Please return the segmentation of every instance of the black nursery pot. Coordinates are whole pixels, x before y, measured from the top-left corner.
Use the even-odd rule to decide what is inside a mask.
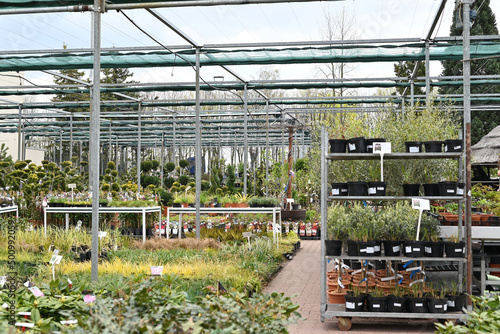
[[[393,295],[389,295],[386,302],[387,312],[399,312],[397,313],[405,312],[406,310],[407,298],[405,297],[397,297]]]
[[[403,190],[404,196],[419,196],[420,184],[403,184]]]
[[[361,241],[357,242],[360,256],[365,256],[370,257],[375,256],[375,243],[374,241],[370,241],[364,242]]]
[[[428,301],[428,308],[430,313],[445,313],[447,309],[447,299],[439,298],[428,298],[427,303]]]
[[[342,241],[340,240],[325,240],[325,244],[326,254],[328,256],[336,256],[341,255],[342,251]]]
[[[345,297],[345,303],[346,311],[353,312],[360,312],[364,311],[364,308],[366,296],[364,295],[358,296],[354,296],[350,295],[350,290],[347,295]]]
[[[409,153],[418,153],[422,152],[422,142],[418,141],[408,141],[410,142],[405,142],[406,152]]]
[[[444,145],[444,151],[447,152],[462,152],[463,150],[463,141],[461,140],[445,140]]]
[[[438,196],[440,195],[439,184],[423,184],[424,191],[424,195],[427,196]]]
[[[373,182],[368,182],[368,195],[371,196],[384,196],[386,195],[386,191],[387,183],[385,182],[375,181]]]
[[[456,243],[450,242],[445,242],[445,252],[447,257],[451,257],[458,258],[465,257],[465,242],[460,242]]]
[[[386,142],[386,139],[382,138],[368,138],[370,139],[365,139],[365,145],[366,153],[373,153],[373,143],[376,142]]]
[[[444,253],[444,242],[440,241],[436,242],[425,242],[424,247],[424,256],[429,257],[443,257]]]
[[[427,298],[426,298],[409,297],[407,303],[408,307],[408,311],[411,313],[428,313],[428,307]]]
[[[366,151],[365,141],[365,137],[358,137],[347,140],[347,149],[348,153],[365,153]]]
[[[425,151],[428,153],[431,152],[442,152],[443,142],[444,141],[428,141],[424,142]]]
[[[456,194],[458,183],[453,181],[441,181],[443,182],[439,182],[439,188],[440,196],[456,196]]]
[[[383,241],[384,245],[384,248],[385,256],[400,256],[401,248],[401,243],[400,241],[386,240],[387,241]]]
[[[408,257],[422,257],[424,253],[424,242],[422,241],[404,241],[403,244],[403,251],[405,256]]]
[[[346,153],[347,141],[346,139],[331,139],[329,140],[330,148],[330,153]]]
[[[352,240],[347,240],[347,255],[350,256],[358,256],[359,253],[358,246],[357,242]]]
[[[365,182],[356,181],[352,181],[347,183],[348,187],[348,196],[367,196],[367,183]]]
[[[373,297],[370,295],[368,295],[367,300],[367,310],[370,312],[385,312],[386,310],[387,301],[387,297]]]
[[[459,295],[448,295],[446,296],[447,300],[447,311],[451,312],[455,312],[462,311],[463,307],[465,306],[466,300],[466,296],[465,294],[461,294]]]
[[[347,183],[333,183],[331,184],[332,190],[331,192],[332,196],[347,196],[348,194],[348,187]]]

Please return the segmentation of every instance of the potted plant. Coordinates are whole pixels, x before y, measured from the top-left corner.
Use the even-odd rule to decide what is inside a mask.
[[[445,296],[447,299],[447,310],[451,312],[457,312],[462,311],[462,310],[466,304],[466,301],[467,295],[461,292],[459,288],[459,284],[458,284],[453,281],[451,283],[451,289],[447,292]]]
[[[415,284],[410,287],[409,288],[408,293],[409,291],[408,298],[408,311],[411,313],[428,313],[428,309],[427,298],[423,297],[423,294],[421,290],[421,286],[419,284]]]
[[[378,181],[381,177],[381,170],[379,165],[374,165],[370,165],[368,169],[368,172],[370,180],[368,183],[368,195],[371,196],[385,196],[386,192],[387,182],[384,182]]]
[[[432,139],[434,140],[424,142],[425,151],[428,153],[433,152],[442,152],[443,145],[443,141],[440,141],[436,139]]]
[[[353,312],[359,312],[364,311],[364,308],[366,296],[363,289],[355,286],[351,284],[350,288],[345,296],[345,305],[346,311]]]
[[[446,299],[444,290],[431,288],[427,293],[427,298],[428,308],[430,313],[445,313],[447,309],[447,299]]]
[[[392,294],[387,296],[386,304],[387,306],[387,312],[396,312],[400,313],[406,311],[407,299],[405,295],[405,290],[400,286],[396,284],[395,288],[392,290]]]
[[[454,235],[450,237],[449,238],[447,242],[445,242],[445,252],[447,257],[464,257],[465,255],[465,242],[459,240],[458,235]]]
[[[368,294],[367,299],[367,308],[369,312],[385,312],[386,310],[386,306],[387,298],[383,290],[379,288],[375,288]]]
[[[423,169],[423,181],[424,195],[427,196],[440,196],[439,187],[437,176],[437,171],[433,170],[430,165],[426,162],[426,163]]]
[[[332,256],[341,255],[342,251],[342,242],[347,236],[347,228],[349,224],[349,216],[347,213],[345,208],[342,205],[338,204],[337,205],[333,205],[328,209],[327,226],[327,238],[325,241],[326,256]]]

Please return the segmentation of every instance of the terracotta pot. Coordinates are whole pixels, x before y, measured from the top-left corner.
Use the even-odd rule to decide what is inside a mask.
[[[333,290],[328,290],[327,292],[329,305],[330,304],[344,304],[345,302],[345,296],[347,293],[346,291],[342,291],[338,292]]]
[[[332,290],[336,291],[338,287],[338,280],[336,279],[332,280],[328,280],[327,282],[328,290]],[[348,288],[351,282],[350,280],[344,279],[343,278],[342,283],[344,286],[344,288]]]

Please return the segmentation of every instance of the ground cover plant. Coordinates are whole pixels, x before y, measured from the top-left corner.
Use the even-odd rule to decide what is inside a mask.
[[[74,329],[62,328],[67,332],[102,332],[103,327],[110,333],[121,332],[126,328],[133,328],[133,332],[165,332],[171,330],[181,333],[188,332],[214,332],[227,333],[226,328],[232,328],[233,332],[245,332],[241,329],[256,326],[255,333],[271,328],[274,333],[286,333],[286,324],[296,307],[284,296],[271,296],[260,293],[264,283],[275,274],[284,258],[283,253],[291,252],[298,238],[291,234],[277,245],[272,242],[272,234],[251,241],[250,248],[247,241],[221,242],[211,238],[194,239],[190,238],[169,240],[154,238],[144,243],[110,230],[100,244],[99,281],[91,285],[90,273],[91,261],[79,261],[79,252],[91,250],[90,233],[84,229],[80,231],[48,227],[46,238],[43,229],[33,229],[21,219],[16,226],[15,269],[18,273],[16,297],[16,311],[32,312],[32,317],[23,321],[36,323],[34,332],[48,332],[61,329],[60,320],[69,319],[78,319],[79,323]],[[6,225],[2,220],[0,239],[0,277],[9,271]],[[157,310],[144,312],[138,305],[148,299],[160,298],[164,300]],[[52,281],[52,272],[49,262],[55,248],[64,257],[55,270],[56,281]],[[221,298],[203,297],[220,284],[231,292]],[[82,290],[92,290],[99,300],[92,305],[86,305],[82,300]],[[28,281],[42,289],[46,297],[36,297],[21,284]],[[164,278],[150,280],[151,266],[163,266]],[[118,322],[106,319],[106,314],[123,315]],[[0,315],[0,329],[6,329],[4,309]],[[156,292],[157,280],[170,288]],[[221,323],[232,319],[238,319],[222,329]],[[209,310],[218,314],[215,318],[207,315]],[[163,312],[171,310],[168,322]],[[124,299],[117,305],[113,300],[117,298]],[[69,289],[68,278],[72,283],[73,288]],[[260,329],[261,323],[267,326]],[[7,294],[0,294],[3,299]]]
[[[250,297],[236,291],[218,294],[203,294],[191,298],[181,290],[178,282],[182,280],[172,274],[158,278],[148,278],[138,277],[133,281],[118,285],[114,289],[93,291],[96,300],[86,303],[83,296],[88,296],[92,292],[84,291],[82,287],[70,287],[66,282],[59,280],[40,286],[44,296],[35,298],[33,294],[24,286],[18,289],[15,302],[17,311],[31,312],[31,319],[22,321],[35,323],[30,332],[49,333],[55,331],[61,331],[65,333],[227,333],[288,333],[287,325],[300,319],[300,315],[296,312],[299,306],[292,303],[290,299],[282,294],[257,294]],[[3,308],[0,312],[0,329],[4,333],[9,333],[9,328],[6,322],[7,311]],[[70,325],[60,324],[65,320],[77,320],[78,324]],[[0,294],[0,299],[4,302],[5,294]]]

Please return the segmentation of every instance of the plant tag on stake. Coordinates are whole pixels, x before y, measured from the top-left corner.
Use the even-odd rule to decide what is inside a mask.
[[[419,218],[418,222],[417,229],[416,241],[419,241],[419,237],[421,221],[422,214],[424,210],[430,210],[430,201],[425,199],[412,198],[412,205],[413,209],[415,209],[419,210]]]
[[[43,297],[44,295],[42,291],[37,287],[31,287],[27,289],[33,293],[35,297]]]
[[[163,266],[151,266],[151,275],[154,276],[162,276],[163,268]]]
[[[59,264],[61,262],[62,258],[62,256],[60,255],[53,255],[49,263],[50,264],[53,266]]]
[[[393,152],[392,151],[391,143],[389,142],[374,142],[373,145],[372,149],[374,154],[378,154],[380,155],[381,163],[381,177],[380,179],[382,183],[384,181],[383,174],[383,160],[384,154],[389,153]]]
[[[55,255],[59,255],[60,250],[56,249],[55,248],[53,254]]]
[[[0,276],[0,287],[3,287],[5,285],[6,279],[8,277],[4,276]]]
[[[338,277],[338,285],[343,289],[346,287],[342,284],[341,279],[342,278]]]

